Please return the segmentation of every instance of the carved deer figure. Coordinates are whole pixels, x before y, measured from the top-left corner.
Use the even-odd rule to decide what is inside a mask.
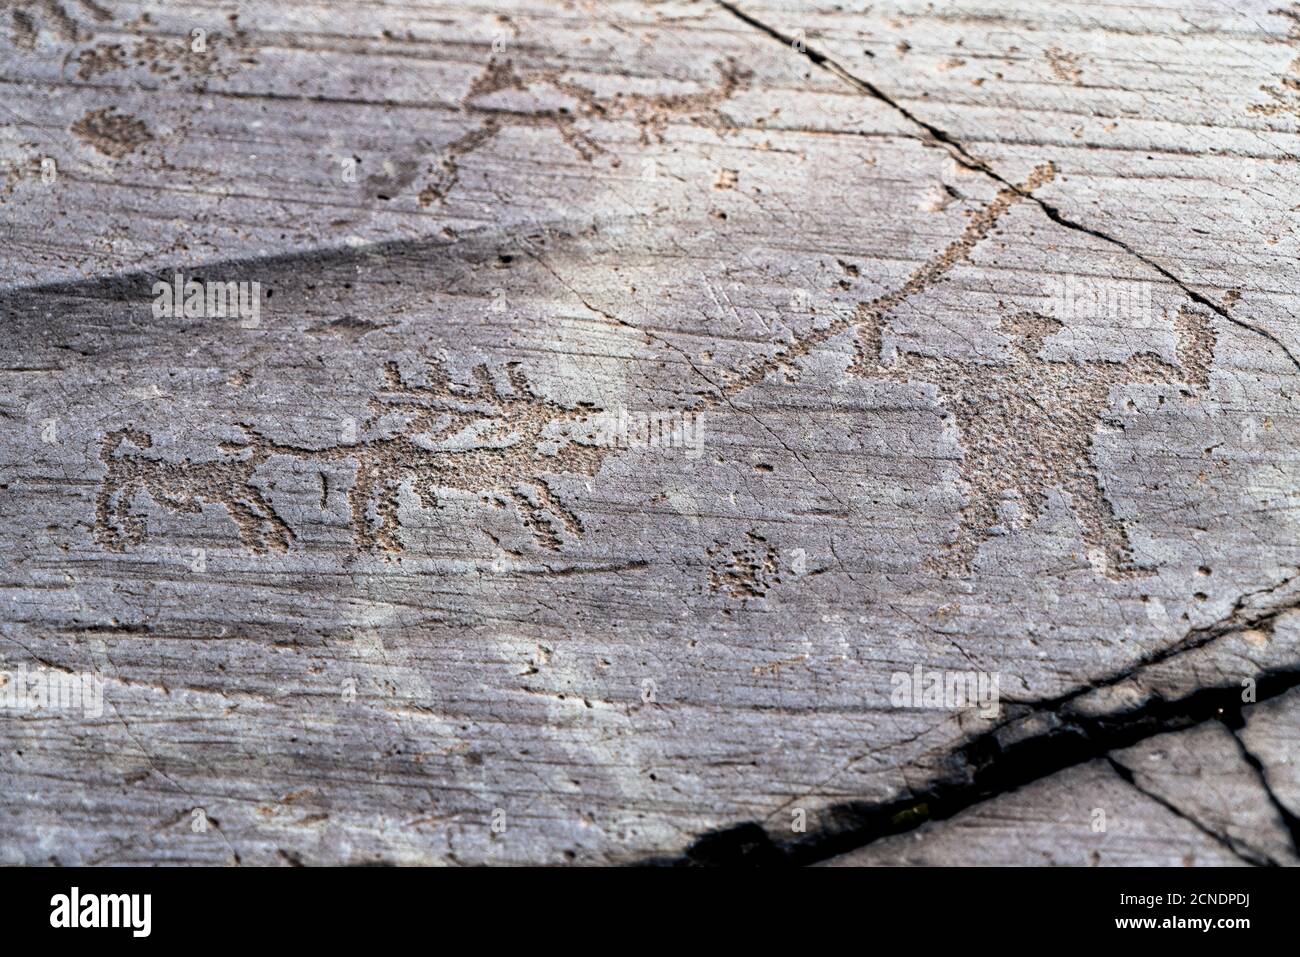
[[[437,508],[439,491],[451,490],[490,495],[502,502],[513,502],[541,546],[557,550],[562,542],[560,531],[581,534],[582,522],[552,491],[545,477],[558,474],[595,474],[609,449],[583,440],[582,421],[600,411],[589,404],[564,405],[538,395],[516,362],[505,365],[503,374],[509,388],[503,388],[484,364],[472,369],[473,386],[453,385],[439,361],[430,361],[422,384],[405,381],[395,362],[385,365],[382,387],[370,398],[370,415],[348,442],[318,450],[278,442],[242,423],[243,440],[220,444],[220,457],[208,462],[170,461],[153,451],[152,437],[132,428],[108,433],[100,452],[107,470],[97,500],[96,538],[107,548],[120,551],[147,538],[144,518],[130,513],[132,497],[143,492],[165,508],[184,513],[198,513],[205,501],[223,505],[239,528],[242,541],[256,552],[287,549],[295,535],[257,483],[254,474],[274,455],[324,464],[352,460],[356,475],[347,495],[355,540],[360,546],[400,552],[398,512],[401,490],[408,485],[426,507]]]

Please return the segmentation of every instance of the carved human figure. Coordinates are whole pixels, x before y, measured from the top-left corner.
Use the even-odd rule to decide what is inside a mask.
[[[900,382],[927,382],[938,388],[945,408],[953,416],[964,453],[962,471],[968,491],[954,540],[927,566],[940,571],[968,572],[979,548],[1003,521],[1000,505],[1009,495],[1019,500],[1023,524],[1032,523],[1042,512],[1053,487],[1068,494],[1085,546],[1099,556],[1107,576],[1122,577],[1147,572],[1135,562],[1127,529],[1108,501],[1092,455],[1092,437],[1114,386],[1181,382],[1200,390],[1208,385],[1215,334],[1208,320],[1199,313],[1182,310],[1174,322],[1180,336],[1177,367],[1146,351],[1122,361],[1057,361],[1041,357],[1044,341],[1061,327],[1060,321],[1030,312],[1003,318],[999,328],[1008,338],[1002,361],[964,361],[896,349],[887,359],[883,341],[884,314],[868,312],[858,324],[859,352],[852,370],[861,376]]]

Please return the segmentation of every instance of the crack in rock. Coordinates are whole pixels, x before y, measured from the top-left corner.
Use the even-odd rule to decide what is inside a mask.
[[[788,840],[778,840],[756,820],[702,835],[678,859],[659,859],[648,863],[678,866],[760,865],[807,865],[868,845],[883,838],[913,830],[926,822],[945,820],[966,809],[1066,769],[1131,746],[1159,734],[1187,729],[1214,719],[1239,728],[1244,708],[1239,684],[1201,687],[1173,701],[1154,693],[1135,706],[1094,715],[1072,704],[1088,692],[1133,678],[1152,665],[1239,632],[1270,629],[1279,615],[1300,609],[1300,597],[1290,596],[1247,613],[1242,608],[1254,594],[1275,594],[1298,577],[1244,597],[1225,620],[1194,631],[1171,649],[1145,657],[1120,673],[1039,704],[1013,703],[1015,715],[973,738],[946,756],[951,771],[925,788],[888,802],[846,801],[818,811],[816,826]],[[1256,703],[1267,701],[1300,686],[1299,660],[1256,675]],[[1294,835],[1294,815],[1282,815]]]
[[[996,171],[989,163],[976,157],[956,138],[941,128],[922,119],[871,82],[852,73],[831,58],[810,46],[757,19],[726,0],[714,1],[739,20],[799,52],[811,62],[860,92],[881,102],[924,132],[921,140],[945,149],[960,166],[989,177],[1006,188],[1021,191],[1019,187]],[[1024,197],[1037,205],[1051,221],[1065,228],[1088,235],[1119,248],[1178,287],[1198,305],[1210,310],[1227,322],[1258,335],[1275,345],[1300,373],[1300,360],[1280,338],[1268,330],[1231,315],[1226,308],[1193,289],[1167,268],[1134,248],[1123,240],[1069,218],[1058,208],[1024,190]]]

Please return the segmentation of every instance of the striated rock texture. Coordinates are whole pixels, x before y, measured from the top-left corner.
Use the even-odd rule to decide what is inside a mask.
[[[0,6],[0,317],[0,863],[290,864],[1296,864],[1300,806],[1296,753],[1300,644],[1300,286],[1295,278],[1300,5],[1160,3],[1138,9],[1036,0],[885,3],[512,0],[489,9],[435,0],[371,5],[54,1]],[[163,311],[156,283],[185,293]]]

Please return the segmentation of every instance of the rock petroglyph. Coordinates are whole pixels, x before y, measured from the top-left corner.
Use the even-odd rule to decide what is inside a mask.
[[[145,540],[144,520],[130,512],[131,497],[142,490],[166,508],[194,512],[205,501],[222,504],[239,527],[243,543],[256,551],[288,548],[295,535],[256,482],[256,472],[274,455],[315,463],[355,462],[348,503],[357,546],[401,552],[399,512],[402,489],[409,486],[424,507],[437,508],[439,489],[481,495],[514,505],[541,547],[555,549],[584,530],[578,514],[555,495],[546,476],[596,474],[610,449],[582,434],[585,420],[598,410],[592,404],[565,406],[536,394],[518,363],[510,363],[497,378],[483,364],[474,368],[472,385],[456,385],[434,359],[422,384],[405,380],[396,363],[388,363],[356,440],[317,450],[274,440],[246,423],[239,424],[240,438],[221,445],[221,457],[212,462],[169,462],[153,450],[152,438],[132,428],[111,432],[101,452],[107,470],[98,502],[97,535],[106,547],[117,549]],[[1045,340],[1061,328],[1061,321],[1031,312],[1002,317],[1001,331],[1009,338],[1002,361],[962,361],[884,347],[888,312],[940,279],[985,239],[1008,210],[1055,176],[1050,163],[1033,170],[1022,185],[1005,187],[971,216],[963,232],[899,287],[798,336],[777,352],[739,371],[691,406],[696,413],[728,404],[740,393],[852,329],[859,345],[850,372],[861,377],[937,386],[947,413],[955,418],[963,455],[960,469],[968,492],[953,540],[921,563],[932,571],[967,573],[982,544],[1004,527],[1003,506],[1014,498],[1023,524],[1039,517],[1053,488],[1068,495],[1088,554],[1105,576],[1123,577],[1148,571],[1136,562],[1127,530],[1112,506],[1092,454],[1092,435],[1116,385],[1181,384],[1194,391],[1207,387],[1216,336],[1207,316],[1185,307],[1173,322],[1180,338],[1177,366],[1148,351],[1116,361],[1047,360],[1039,356]]]
[[[323,465],[350,461],[356,465],[347,503],[358,547],[402,552],[398,516],[400,491],[408,485],[426,508],[437,508],[439,490],[489,495],[503,503],[512,502],[542,547],[559,548],[562,532],[581,533],[583,523],[553,494],[546,476],[561,473],[594,475],[608,449],[565,435],[565,429],[582,434],[581,422],[598,410],[589,404],[569,407],[537,395],[518,363],[507,364],[497,377],[482,363],[472,370],[473,384],[453,383],[439,360],[429,360],[423,382],[408,382],[394,361],[384,366],[382,387],[370,398],[370,414],[346,441],[319,450],[275,440],[245,422],[237,426],[241,438],[220,444],[220,458],[210,462],[170,461],[153,451],[153,438],[134,429],[116,430],[105,438],[101,453],[107,471],[98,496],[96,534],[105,547],[116,550],[145,541],[144,520],[129,511],[133,496],[143,491],[167,509],[195,513],[204,501],[223,505],[238,525],[243,543],[255,551],[286,550],[295,536],[256,482],[255,472],[274,456]]]
[[[595,91],[575,81],[544,71],[520,73],[510,58],[494,58],[472,82],[460,105],[465,112],[481,117],[481,121],[447,145],[418,198],[422,207],[444,199],[459,181],[462,159],[483,147],[508,126],[552,127],[579,158],[588,163],[606,150],[577,122],[629,117],[640,128],[642,141],[662,140],[663,131],[674,116],[683,116],[724,129],[731,125],[717,107],[749,83],[749,74],[731,59],[715,63],[718,79],[714,87],[696,92],[672,94],[622,94],[602,98]],[[546,101],[531,108],[507,107],[492,103],[492,95],[508,91],[520,94],[534,94],[547,89]],[[558,98],[568,105],[549,104]]]
[[[903,382],[926,382],[938,387],[947,413],[954,417],[963,450],[962,474],[969,491],[954,541],[928,563],[935,569],[968,572],[979,548],[1004,523],[1000,509],[1011,498],[1022,516],[1016,524],[1029,524],[1043,512],[1050,489],[1067,492],[1086,548],[1108,577],[1123,577],[1150,571],[1135,562],[1127,530],[1109,502],[1092,455],[1092,436],[1116,385],[1185,383],[1200,390],[1207,386],[1215,333],[1207,316],[1184,309],[1175,322],[1181,338],[1178,367],[1147,351],[1121,361],[1052,361],[1040,357],[1044,341],[1063,326],[1059,320],[1030,312],[1004,317],[1000,328],[1009,339],[1002,362],[968,362],[898,350],[890,361],[884,358],[881,316],[874,312],[860,330],[861,349],[853,370],[860,376]]]

